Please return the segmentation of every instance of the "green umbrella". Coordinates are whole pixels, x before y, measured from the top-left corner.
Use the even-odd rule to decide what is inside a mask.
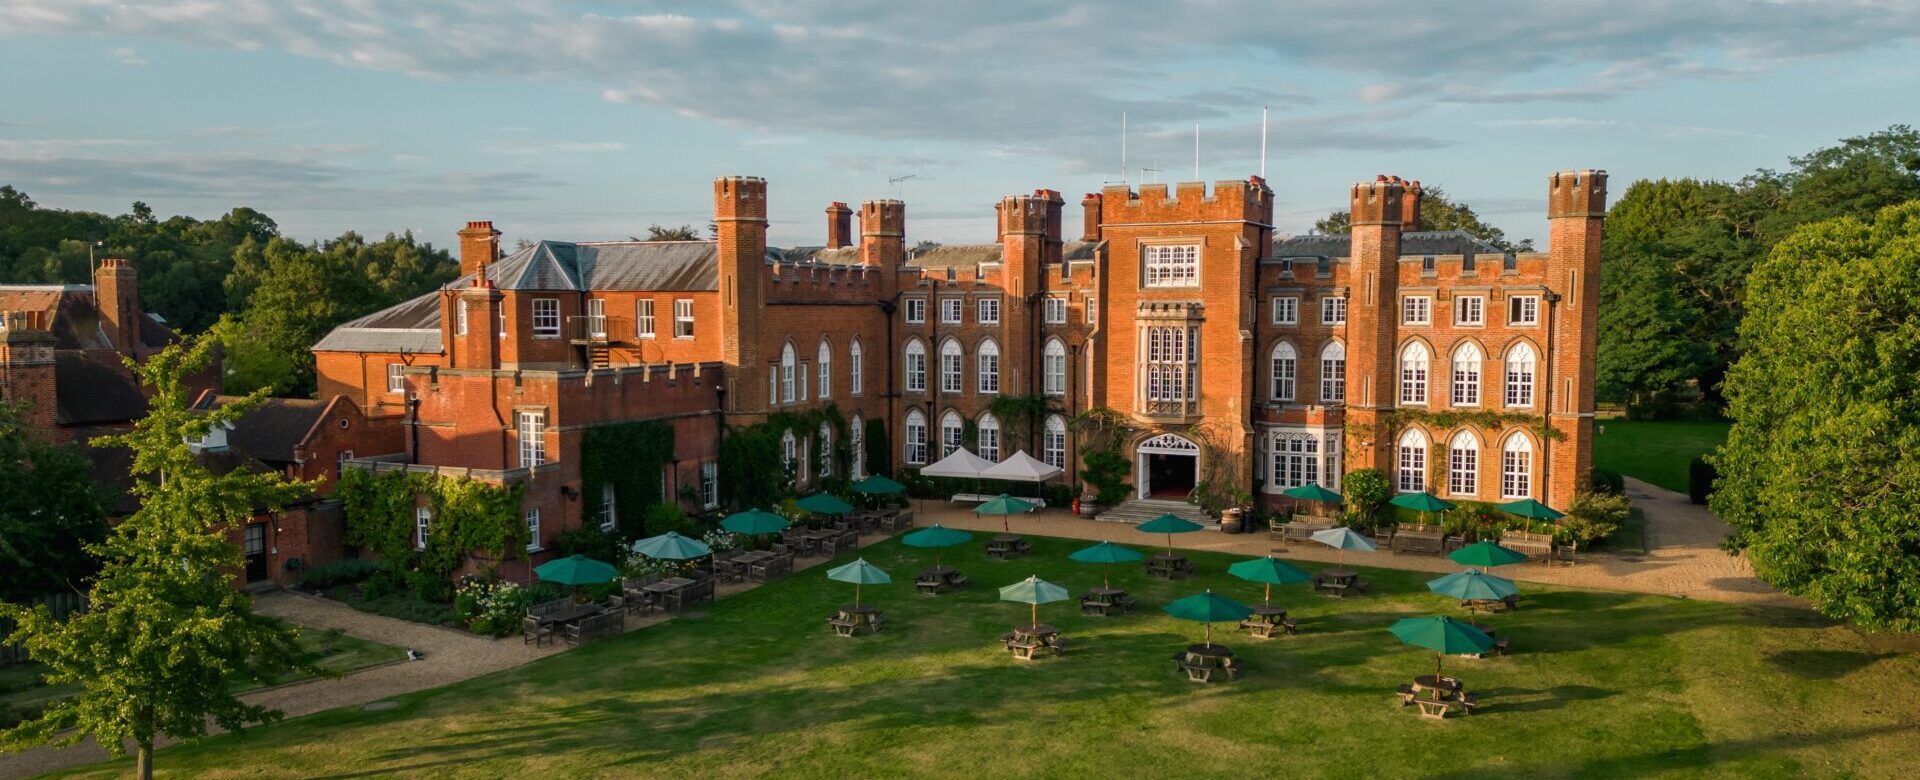
[[[857,609],[860,602],[860,586],[872,584],[887,584],[891,582],[889,575],[878,567],[866,562],[862,557],[853,562],[828,570],[827,575],[830,580],[856,584],[856,598],[854,604]]]
[[[1103,541],[1095,545],[1087,547],[1070,554],[1068,558],[1077,562],[1099,564],[1129,563],[1141,560],[1145,555],[1133,549]],[[1110,583],[1103,568],[1103,586],[1110,587]]]
[[[1496,601],[1518,594],[1517,586],[1511,581],[1476,570],[1469,570],[1433,579],[1426,583],[1430,591],[1454,597],[1466,601]]]
[[[1160,516],[1136,526],[1137,531],[1167,535],[1167,553],[1172,554],[1171,534],[1192,532],[1202,530],[1203,526],[1169,513]]]
[[[892,495],[905,492],[906,486],[883,475],[874,474],[852,485],[851,490],[867,495]]]
[[[1445,616],[1432,616],[1419,618],[1407,618],[1398,621],[1388,629],[1405,644],[1436,651],[1436,676],[1440,670],[1440,663],[1445,655],[1483,653],[1492,648],[1493,640],[1471,624],[1461,622]]]
[[[1177,600],[1167,605],[1163,610],[1174,618],[1207,623],[1206,644],[1211,647],[1211,624],[1215,622],[1236,621],[1243,620],[1252,614],[1251,608],[1234,600],[1213,594],[1210,589],[1206,592]]]
[[[577,586],[601,584],[620,578],[619,570],[611,564],[576,554],[569,557],[553,560],[541,565],[534,570],[540,580],[568,586]]]
[[[1348,550],[1377,551],[1377,546],[1369,539],[1347,527],[1337,527],[1316,531],[1310,536],[1311,540],[1334,548],[1340,551],[1338,558],[1339,563],[1344,564],[1344,553]]]
[[[1497,508],[1506,513],[1534,520],[1557,520],[1563,517],[1563,513],[1555,510],[1531,498],[1529,498],[1498,505]]]
[[[1070,596],[1066,589],[1040,579],[1036,576],[1031,576],[1025,580],[1001,588],[999,592],[1001,600],[1028,604],[1032,606],[1030,625],[1037,625],[1037,605],[1067,600]]]
[[[1036,507],[1028,502],[1003,494],[978,506],[973,511],[978,515],[997,515],[1003,517],[1003,529],[1010,533],[1009,516],[1031,512]]]
[[[1494,567],[1523,562],[1527,559],[1524,554],[1491,541],[1481,541],[1455,551],[1448,556],[1450,560],[1467,566]]]
[[[755,536],[780,532],[789,526],[787,520],[779,515],[756,508],[730,515],[721,521],[720,527],[733,533]]]
[[[1339,503],[1344,499],[1340,494],[1323,487],[1316,483],[1308,483],[1282,491],[1283,496],[1300,500],[1319,503]]]
[[[1343,502],[1343,498],[1340,494],[1323,487],[1316,483],[1308,483],[1284,490],[1282,495],[1293,499],[1322,504],[1331,504]]]
[[[1401,494],[1393,498],[1389,503],[1395,506],[1421,512],[1423,517],[1423,524],[1426,519],[1424,515],[1434,512],[1443,512],[1452,509],[1454,505],[1427,492]]]
[[[1311,578],[1308,572],[1269,556],[1234,563],[1228,567],[1228,572],[1234,576],[1244,580],[1266,584],[1264,603],[1271,604],[1271,587],[1277,584],[1282,585],[1308,582]]]
[[[696,558],[711,554],[711,548],[703,542],[670,531],[664,534],[635,541],[630,548],[635,552],[655,559],[684,560]]]
[[[796,500],[796,506],[814,514],[837,515],[844,515],[855,511],[853,507],[840,499],[828,493],[818,493]]]
[[[922,548],[931,548],[938,549],[966,543],[972,539],[972,534],[965,531],[946,528],[938,523],[902,536],[900,541],[907,546]],[[936,566],[939,565],[940,555],[936,552]]]

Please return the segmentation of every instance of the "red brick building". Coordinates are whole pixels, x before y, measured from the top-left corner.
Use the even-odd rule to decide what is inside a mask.
[[[1419,184],[1385,177],[1353,187],[1351,236],[1276,236],[1272,192],[1262,180],[1109,187],[1082,200],[1082,237],[1063,236],[1064,198],[1049,189],[1002,199],[993,242],[909,252],[905,203],[877,199],[853,208],[828,204],[823,246],[780,248],[766,245],[768,185],[756,177],[722,177],[713,184],[715,241],[535,243],[503,257],[491,222],[472,222],[460,233],[463,276],[442,290],[341,326],[315,346],[322,398],[343,394],[373,419],[399,420],[406,439],[395,453],[355,452],[363,459],[528,485],[524,510],[538,549],[559,530],[589,521],[578,461],[582,432],[598,424],[663,419],[677,428],[677,458],[661,475],[671,496],[687,485],[697,507],[712,502],[720,426],[763,420],[770,412],[836,404],[861,437],[867,420],[882,420],[896,464],[919,467],[962,445],[998,460],[1022,449],[1075,473],[1080,459],[1068,420],[1088,408],[1108,407],[1132,420],[1122,451],[1132,463],[1138,496],[1184,497],[1202,480],[1270,496],[1305,481],[1337,488],[1345,471],[1376,466],[1404,489],[1493,502],[1527,495],[1563,507],[1590,472],[1599,237],[1605,208],[1605,172],[1577,171],[1550,176],[1549,251],[1509,255],[1462,234],[1418,230]],[[995,417],[994,399],[1042,397],[1048,410],[1034,425]],[[807,464],[807,438],[834,432],[799,432],[788,451],[804,483],[831,464]],[[1542,419],[1559,435],[1540,436]]]

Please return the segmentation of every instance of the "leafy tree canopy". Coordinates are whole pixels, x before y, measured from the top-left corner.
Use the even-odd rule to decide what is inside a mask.
[[[1532,250],[1532,239],[1524,239],[1518,242],[1509,241],[1502,230],[1482,221],[1469,205],[1450,199],[1441,187],[1423,185],[1420,211],[1421,229],[1435,231],[1461,231],[1508,251],[1523,252]],[[1351,232],[1351,216],[1349,210],[1337,210],[1315,223],[1315,231],[1330,234],[1345,234]]]
[[[688,241],[699,240],[703,237],[698,229],[689,224],[675,227],[670,227],[654,224],[648,227],[648,235],[643,240],[635,236],[634,240],[655,241]]]
[[[28,432],[17,406],[0,403],[0,472],[8,476],[0,481],[0,599],[22,601],[52,592],[79,589],[99,566],[85,548],[101,541],[106,534],[105,503],[92,481],[88,462],[70,448],[52,444]]]
[[[1727,375],[1728,411],[1734,421],[1726,443],[1711,460],[1720,473],[1710,506],[1732,525],[1759,577],[1789,593],[1810,598],[1824,613],[1870,627],[1920,632],[1920,462],[1920,329],[1920,201],[1881,210],[1870,223],[1848,216],[1807,225],[1786,236],[1754,270],[1748,286],[1748,314],[1738,331],[1746,350]]]
[[[1735,183],[1689,180],[1642,180],[1629,185],[1609,211],[1602,247],[1601,327],[1599,333],[1599,391],[1602,398],[1627,402],[1634,413],[1658,413],[1663,399],[1698,396],[1717,404],[1728,365],[1741,354],[1740,325],[1750,307],[1746,297],[1750,270],[1780,239],[1802,224],[1846,215],[1869,221],[1878,209],[1920,197],[1920,133],[1903,124],[1792,159],[1788,171],[1761,170]]]
[[[28,610],[0,602],[0,615],[20,624],[12,638],[47,668],[47,683],[76,685],[78,695],[49,704],[41,716],[0,733],[0,749],[12,750],[40,744],[69,745],[89,736],[117,757],[130,741],[138,751],[138,776],[151,777],[152,747],[160,736],[190,738],[206,734],[211,724],[230,731],[279,718],[279,713],[240,701],[232,692],[235,681],[263,683],[299,665],[296,637],[287,625],[252,614],[250,599],[231,582],[244,561],[224,531],[262,509],[273,510],[311,489],[271,471],[215,473],[199,463],[186,443],[246,413],[260,401],[260,394],[208,413],[189,411],[190,395],[182,380],[210,363],[214,342],[200,336],[133,367],[153,395],[149,413],[128,434],[100,439],[99,445],[130,447],[140,508],[92,550],[104,563],[88,595],[89,609],[60,622],[44,607]]]

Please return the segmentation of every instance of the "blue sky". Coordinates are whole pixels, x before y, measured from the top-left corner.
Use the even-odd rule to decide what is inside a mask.
[[[1387,172],[1440,185],[1517,238],[1544,237],[1544,177],[1556,168],[1605,167],[1618,184],[1642,177],[1733,177],[1849,136],[1920,119],[1920,0],[1616,0],[1612,2],[1312,0],[1308,2],[1011,3],[724,0],[689,2],[418,0],[0,0],[0,180],[48,205],[120,212],[138,198],[161,212],[213,216],[237,204],[261,208],[299,239],[410,229],[441,244],[467,219],[493,219],[509,238],[607,239],[643,232],[648,223],[706,223],[714,175],[751,174],[769,178],[775,243],[820,243],[826,203],[896,196],[908,202],[910,240],[990,241],[992,204],[1001,195],[1046,187],[1077,196],[1120,177],[1120,114],[1130,122],[1128,179],[1192,180],[1194,124],[1201,125],[1201,179],[1239,178],[1258,171],[1260,107],[1270,106],[1268,177],[1278,193],[1280,229],[1299,232],[1344,201],[1347,184]]]

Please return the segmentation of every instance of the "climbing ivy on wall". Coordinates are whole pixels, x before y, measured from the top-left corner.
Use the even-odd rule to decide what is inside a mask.
[[[789,492],[796,476],[783,461],[782,438],[790,430],[798,440],[809,442],[808,464],[817,474],[818,464],[828,457],[833,466],[827,489],[843,483],[851,465],[852,454],[848,423],[835,404],[828,404],[823,407],[770,413],[766,421],[749,426],[725,429],[720,448],[720,495],[722,503],[729,508],[771,507]],[[823,424],[831,431],[831,451],[825,449],[817,434]],[[779,479],[768,479],[775,474],[784,475]]]
[[[667,422],[654,420],[592,426],[585,431],[582,440],[582,525],[597,527],[602,501],[602,485],[613,484],[620,529],[623,535],[631,537],[643,534],[642,522],[646,508],[674,497],[661,495],[661,473],[674,456],[676,443],[674,426]]]
[[[467,557],[479,554],[503,560],[525,549],[529,536],[521,515],[523,488],[520,484],[495,485],[466,478],[394,471],[376,474],[357,469],[344,471],[336,486],[345,507],[347,543],[372,550],[383,560],[438,574],[451,574]],[[415,550],[415,509],[424,495],[431,513],[427,549]]]
[[[1045,397],[1038,395],[1022,396],[998,395],[990,403],[988,409],[1000,421],[1002,428],[1002,447],[1009,455],[1013,451],[1032,447],[1032,435],[1049,411],[1061,411],[1050,407]]]

